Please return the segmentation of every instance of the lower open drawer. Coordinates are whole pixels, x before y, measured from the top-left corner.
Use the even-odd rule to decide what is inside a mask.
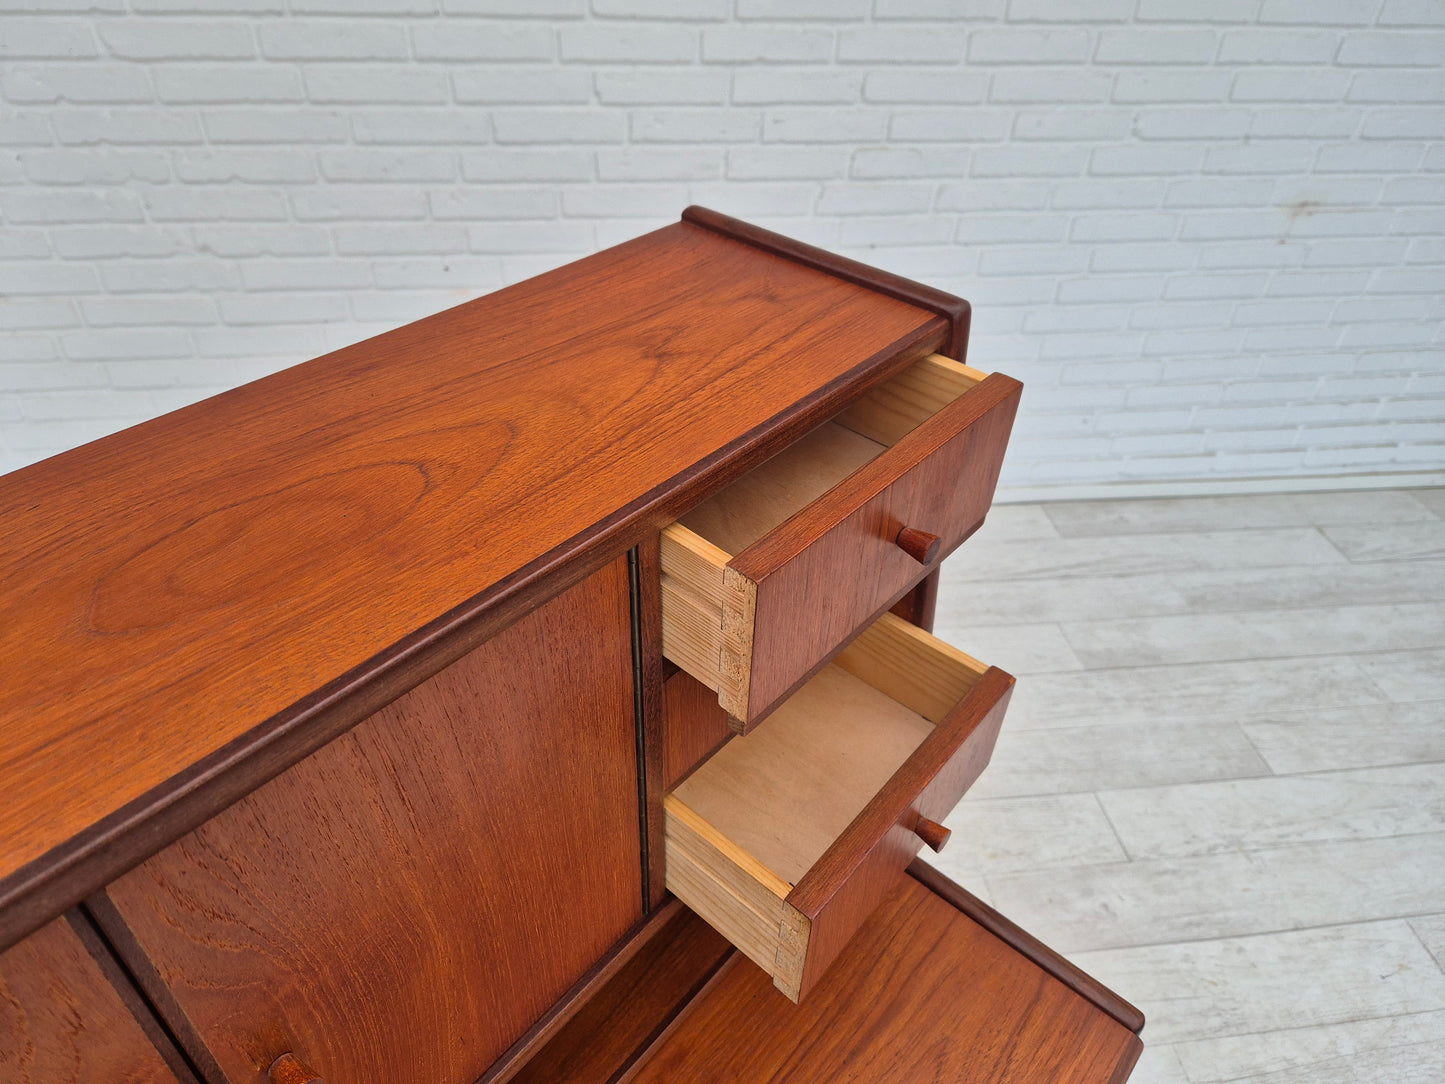
[[[679,785],[666,799],[666,887],[769,973],[780,991],[799,1002],[899,878],[925,841],[939,849],[947,836],[940,823],[988,763],[1014,680],[890,614],[885,614],[750,735],[735,738]]]

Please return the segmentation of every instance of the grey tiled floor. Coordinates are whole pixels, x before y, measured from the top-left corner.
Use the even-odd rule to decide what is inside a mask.
[[[1146,1052],[1132,1080],[1142,1084],[1218,1082],[1440,1084],[1445,1077],[1445,490],[1373,492],[1002,506],[946,566],[937,619],[938,635],[1020,679],[992,764],[950,821],[955,837],[936,864],[1146,1011]]]

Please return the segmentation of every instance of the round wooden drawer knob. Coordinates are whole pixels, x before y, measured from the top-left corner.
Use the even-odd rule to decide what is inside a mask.
[[[951,837],[951,831],[939,823],[927,818],[919,817],[914,830],[927,846],[936,853],[941,852]]]
[[[905,526],[899,531],[896,541],[898,546],[911,557],[921,564],[928,564],[936,558],[941,542],[940,536]]]
[[[323,1079],[307,1067],[290,1052],[281,1055],[272,1063],[268,1070],[269,1084],[324,1084]]]

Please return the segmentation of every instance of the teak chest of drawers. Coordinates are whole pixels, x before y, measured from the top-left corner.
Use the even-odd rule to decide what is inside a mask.
[[[914,857],[948,840],[942,820],[988,762],[1014,680],[929,634],[938,564],[984,521],[1021,391],[1017,382],[964,364],[969,307],[952,297],[696,207],[681,222],[545,275],[0,478],[0,1082],[471,1083],[484,1080],[1123,1081],[1139,1052],[1139,1013]]]

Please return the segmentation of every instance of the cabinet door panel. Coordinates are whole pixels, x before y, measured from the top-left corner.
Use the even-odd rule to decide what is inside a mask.
[[[203,1042],[229,1080],[261,1081],[271,1060],[289,1050],[327,1080],[372,1084],[402,1080],[470,1084],[642,914],[628,578],[625,559],[606,566],[119,880],[107,890],[114,912],[182,1019],[178,1029]]]
[[[0,1079],[7,1084],[91,1084],[100,1080],[112,1084],[179,1084],[176,1078],[64,918],[56,919],[0,955]]]

